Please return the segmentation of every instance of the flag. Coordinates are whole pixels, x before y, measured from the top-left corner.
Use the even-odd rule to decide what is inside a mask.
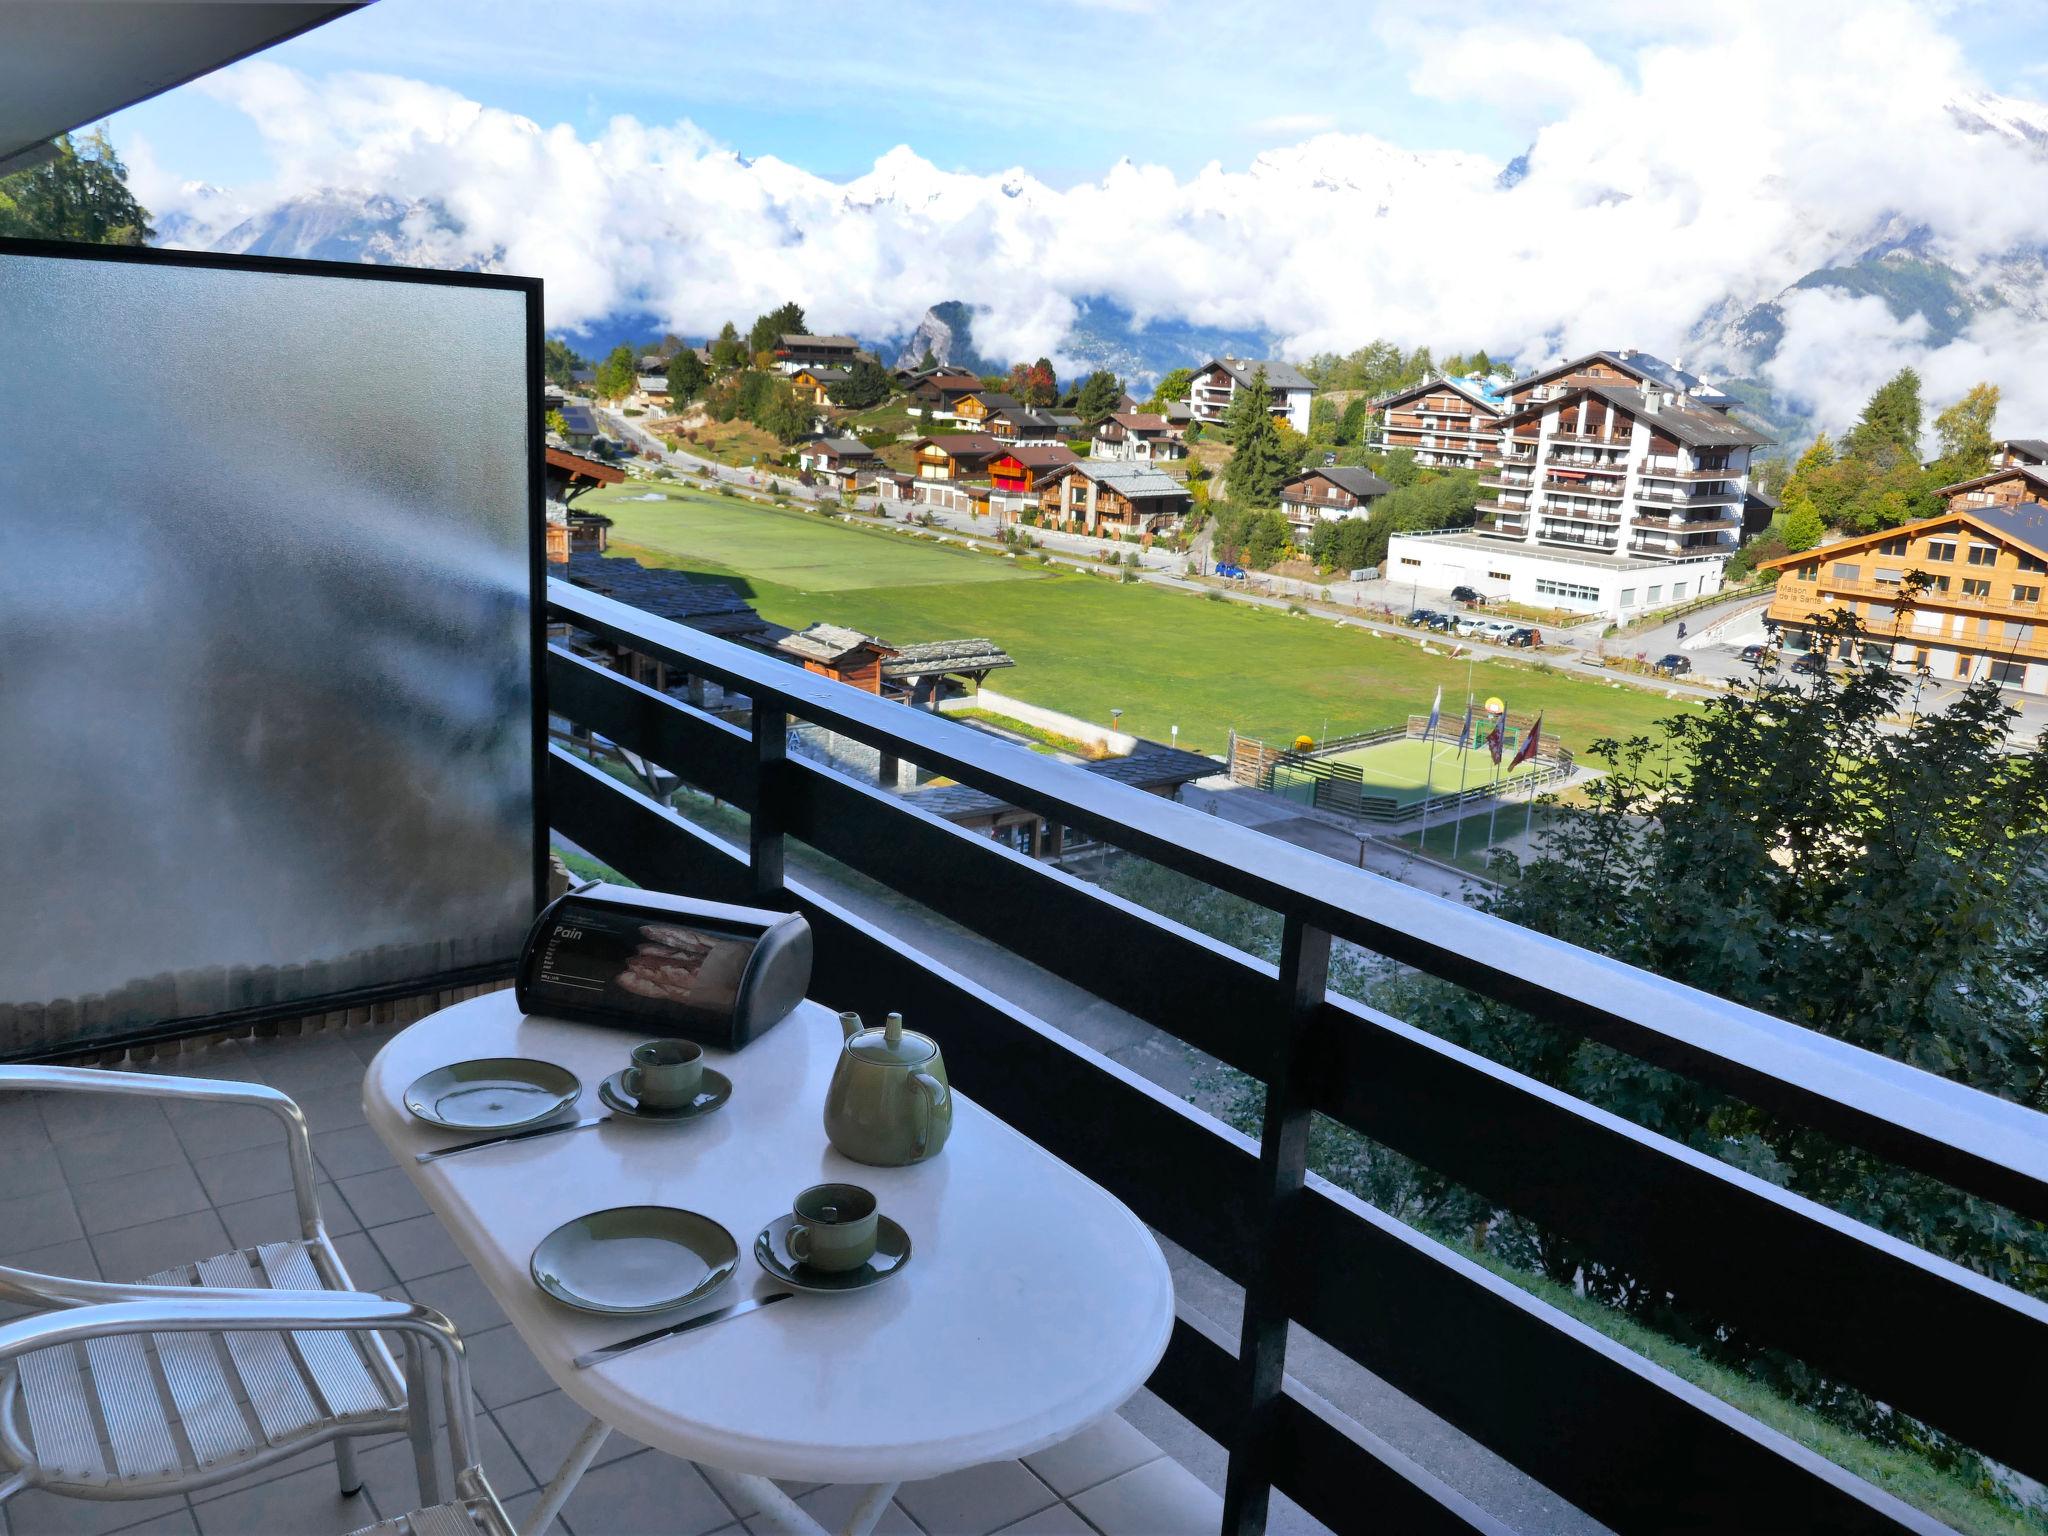
[[[1510,771],[1524,762],[1534,758],[1540,739],[1542,716],[1540,712],[1522,744],[1509,764]]]
[[[1505,716],[1504,709],[1501,714],[1495,717],[1492,728],[1485,740],[1496,768],[1501,764],[1504,745],[1503,725]]]
[[[1461,751],[1467,750],[1474,744],[1472,734],[1474,704],[1468,696],[1468,705],[1458,739],[1458,746]]]
[[[1440,722],[1441,686],[1439,686],[1428,719],[1424,735],[1425,740],[1434,739]]]

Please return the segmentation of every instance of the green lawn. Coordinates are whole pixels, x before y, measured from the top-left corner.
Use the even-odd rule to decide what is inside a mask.
[[[1163,742],[1177,723],[1182,746],[1220,754],[1230,729],[1274,742],[1387,728],[1426,711],[1441,684],[1446,715],[1462,714],[1467,662],[1424,652],[1414,642],[1309,618],[1033,565],[830,521],[815,513],[755,507],[691,491],[672,490],[664,503],[634,501],[650,487],[638,483],[581,497],[578,504],[614,517],[614,545],[738,588],[766,618],[798,628],[825,619],[899,643],[986,636],[1010,651],[1018,665],[989,679],[997,691],[1105,724],[1120,707],[1122,729]],[[1514,713],[1544,711],[1546,727],[1576,751],[1597,736],[1649,732],[1656,721],[1689,706],[1629,686],[1592,681],[1518,663],[1482,660],[1471,673],[1478,696],[1499,695]]]

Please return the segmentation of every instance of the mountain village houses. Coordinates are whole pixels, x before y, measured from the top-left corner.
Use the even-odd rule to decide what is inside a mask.
[[[1393,534],[1381,574],[1418,595],[1468,587],[1486,599],[1623,619],[1719,593],[1727,560],[1744,538],[1766,527],[1775,504],[1750,488],[1751,457],[1767,440],[1735,416],[1732,396],[1679,366],[1638,350],[1593,352],[1512,380],[1434,377],[1371,402],[1370,442],[1427,468],[1477,470],[1484,493],[1472,528]],[[1146,542],[1180,528],[1195,505],[1187,483],[1190,431],[1212,429],[1264,371],[1271,415],[1306,433],[1314,385],[1286,362],[1215,357],[1195,370],[1187,399],[1145,412],[1127,395],[1099,419],[1027,404],[959,366],[895,370],[902,410],[926,430],[906,443],[909,471],[888,468],[872,438],[825,434],[831,388],[870,355],[850,336],[781,335],[775,363],[806,403],[820,407],[820,435],[797,446],[797,468],[844,494]],[[1865,619],[1864,655],[1928,667],[1945,680],[1987,676],[2028,691],[2048,692],[2048,644],[2040,627],[2048,567],[2048,439],[2004,440],[1990,472],[1943,489],[1942,516],[1771,563],[1783,573],[1770,613],[1797,650],[1821,613],[1847,606]],[[1367,468],[1309,464],[1280,487],[1279,508],[1300,548],[1324,521],[1370,517],[1394,486]],[[572,468],[600,431],[587,404],[551,395],[565,430],[556,438]],[[667,403],[666,358],[640,357],[636,398],[652,410]],[[1933,585],[1916,605],[1895,602],[1905,571],[1926,568]],[[583,518],[574,548],[603,533]]]

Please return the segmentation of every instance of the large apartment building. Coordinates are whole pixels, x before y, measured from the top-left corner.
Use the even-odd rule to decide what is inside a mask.
[[[1989,680],[2026,693],[2048,694],[2048,535],[2048,505],[2027,501],[1951,508],[1930,519],[1850,539],[1765,563],[1781,573],[1768,613],[1793,651],[1812,649],[1817,620],[1843,609],[1855,612],[1865,633],[1861,642],[1838,641],[1837,659],[1926,671],[1940,682]],[[1902,597],[1907,579],[1914,571],[1926,574],[1927,586],[1910,600]]]
[[[1212,359],[1195,371],[1188,402],[1192,421],[1206,425],[1221,424],[1239,388],[1249,388],[1263,369],[1269,393],[1268,408],[1273,416],[1287,420],[1297,431],[1307,434],[1314,385],[1289,363],[1273,360],[1248,360],[1225,357]]]
[[[1419,384],[1375,401],[1378,445],[1386,450],[1411,451],[1418,465],[1441,468],[1485,468],[1496,460],[1505,404],[1474,384],[1434,376]]]
[[[1722,410],[1698,405],[1689,392],[1647,377],[1637,382],[1563,382],[1530,389],[1503,420],[1499,461],[1482,483],[1492,496],[1480,504],[1482,535],[1515,543],[1637,558],[1687,558],[1731,554],[1740,540],[1751,450],[1766,440]]]

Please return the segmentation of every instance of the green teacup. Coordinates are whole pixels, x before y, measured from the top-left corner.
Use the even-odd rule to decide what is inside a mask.
[[[873,1256],[877,1241],[877,1201],[871,1192],[853,1184],[823,1184],[806,1189],[796,1197],[793,1207],[794,1220],[788,1229],[787,1244],[791,1256],[808,1267],[827,1272],[843,1272],[859,1268]]]
[[[695,1042],[677,1039],[646,1041],[632,1051],[632,1066],[624,1074],[624,1088],[637,1102],[651,1109],[674,1109],[691,1103],[702,1088],[703,1050]]]

